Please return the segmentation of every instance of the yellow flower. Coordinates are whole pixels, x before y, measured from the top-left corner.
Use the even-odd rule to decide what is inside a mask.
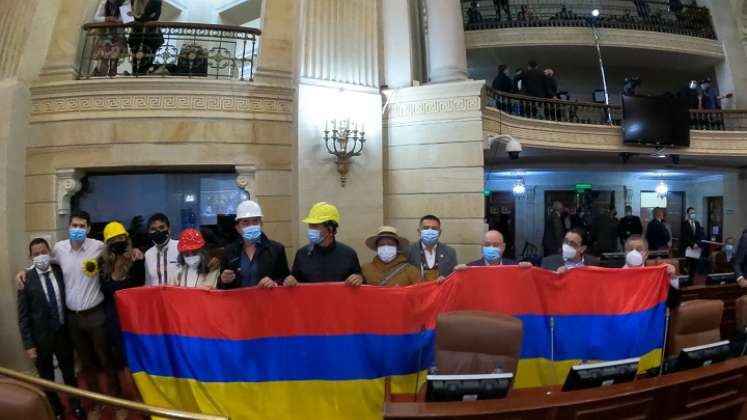
[[[98,264],[96,259],[90,258],[83,262],[81,266],[84,274],[89,277],[95,277],[98,273]]]

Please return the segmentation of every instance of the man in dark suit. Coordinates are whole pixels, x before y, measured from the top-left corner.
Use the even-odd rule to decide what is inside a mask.
[[[632,208],[630,205],[625,205],[625,216],[619,221],[618,228],[618,235],[621,245],[623,246],[628,238],[632,235],[641,235],[643,231],[641,221],[638,216],[633,215]]]
[[[585,266],[599,266],[599,260],[592,256],[584,255],[587,248],[586,232],[580,228],[575,228],[566,233],[563,241],[561,254],[551,255],[542,259],[542,268],[560,273],[563,273],[569,270]]]
[[[540,98],[547,98],[546,85],[546,80],[545,73],[538,68],[538,63],[534,60],[530,60],[528,64],[528,68],[523,75],[523,88],[526,96],[530,96]]]
[[[564,225],[561,214],[563,210],[563,204],[559,202],[554,202],[552,209],[546,217],[543,241],[544,256],[556,254],[561,250],[564,235],[566,231]]]
[[[747,229],[744,229],[740,238],[736,254],[732,259],[734,271],[739,285],[744,288],[747,287],[747,280],[744,276],[747,271]]]
[[[701,250],[700,245],[700,241],[704,239],[704,233],[699,222],[696,219],[695,209],[693,207],[689,207],[686,212],[686,219],[682,221],[681,230],[680,252],[682,257],[686,257],[687,248],[690,248],[695,251]],[[687,257],[689,279],[692,279],[696,273],[698,261],[699,258],[695,258]]]
[[[18,321],[24,347],[28,356],[35,364],[41,378],[54,381],[54,373],[53,356],[56,357],[65,383],[70,386],[77,386],[74,369],[73,345],[69,337],[65,322],[65,288],[61,267],[50,263],[50,249],[46,240],[38,238],[31,241],[29,248],[29,254],[34,266],[26,271],[26,284],[24,288],[17,291],[18,299]],[[56,393],[47,391],[47,396],[58,419],[64,419],[64,409]],[[71,398],[70,403],[76,417],[82,419],[86,417],[77,398]]]
[[[654,219],[649,222],[647,228],[645,238],[647,241],[651,250],[655,251],[662,250],[668,250],[668,245],[671,238],[669,231],[663,223],[664,215],[663,209],[658,207],[653,210],[654,215]]]

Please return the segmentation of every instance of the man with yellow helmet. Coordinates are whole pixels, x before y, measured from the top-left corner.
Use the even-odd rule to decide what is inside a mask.
[[[308,225],[307,236],[309,244],[299,249],[296,254],[291,273],[283,282],[283,286],[294,286],[299,283],[316,282],[338,282],[342,281],[351,286],[358,286],[364,283],[359,262],[356,252],[350,247],[335,240],[340,218],[338,210],[334,205],[324,202],[320,202],[313,205],[303,223]]]

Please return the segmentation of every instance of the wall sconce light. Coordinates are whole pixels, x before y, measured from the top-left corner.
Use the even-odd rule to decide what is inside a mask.
[[[363,125],[358,126],[354,121],[351,125],[349,118],[345,120],[333,120],[325,122],[325,129],[323,132],[323,139],[328,153],[336,157],[337,170],[340,175],[340,180],[343,188],[346,184],[346,178],[352,157],[360,156],[365,142],[365,133]]]
[[[668,186],[664,181],[660,181],[657,185],[655,189],[657,197],[661,199],[667,197],[668,193]]]

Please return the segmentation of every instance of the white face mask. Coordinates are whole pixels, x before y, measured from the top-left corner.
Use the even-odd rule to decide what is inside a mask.
[[[643,264],[643,255],[639,251],[635,250],[631,250],[631,251],[627,253],[625,258],[626,260],[626,265],[629,267],[641,267]]]
[[[389,263],[396,257],[397,253],[397,247],[389,245],[382,245],[377,248],[377,254],[380,259],[385,263]]]
[[[44,272],[48,270],[50,266],[50,256],[47,254],[41,254],[36,256],[32,259],[32,260],[35,267],[36,268],[41,271]]]
[[[199,255],[194,255],[192,256],[188,256],[184,257],[185,264],[189,267],[194,269],[195,268],[200,264],[201,260],[201,256]]]
[[[577,253],[576,249],[571,246],[567,244],[563,244],[562,247],[562,256],[564,260],[570,260],[575,258]]]

